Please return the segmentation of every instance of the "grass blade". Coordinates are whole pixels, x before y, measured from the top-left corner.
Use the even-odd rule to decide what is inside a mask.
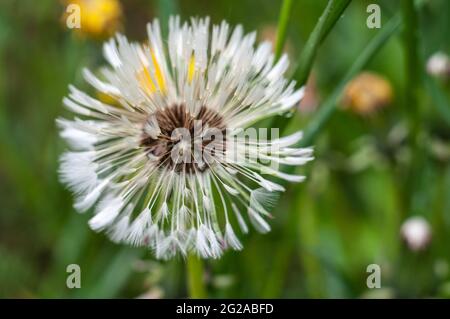
[[[275,48],[275,60],[278,60],[281,56],[286,38],[286,34],[292,6],[292,0],[283,0],[283,1],[280,13],[277,32]]]
[[[298,64],[294,73],[294,77],[298,82],[299,85],[304,85],[306,82],[312,67],[317,54],[317,51],[320,45],[327,36],[341,16],[349,4],[351,0],[330,0],[327,5],[306,43],[304,48],[299,58]]]
[[[315,117],[305,131],[304,137],[301,142],[301,146],[309,145],[319,133],[336,109],[336,105],[348,82],[359,72],[363,69],[372,58],[383,46],[387,41],[399,28],[401,21],[401,17],[396,14],[369,43],[353,64],[335,89],[332,93],[319,109]]]
[[[321,107],[317,115],[313,120],[310,126],[307,127],[304,137],[301,142],[301,146],[309,145],[314,139],[325,125],[336,109],[337,102],[339,98],[344,90],[347,83],[352,77],[365,67],[365,66],[376,54],[380,50],[390,37],[394,35],[400,26],[401,20],[400,15],[395,15],[369,43],[353,64],[330,96]],[[288,266],[291,253],[294,248],[294,241],[290,237],[295,235],[295,230],[293,225],[296,225],[297,214],[290,213],[286,225],[287,229],[284,233],[288,237],[283,240],[285,244],[280,247],[275,256],[271,274],[268,279],[266,287],[263,293],[263,297],[279,297],[281,292],[282,285],[280,284]],[[291,172],[296,168],[290,167],[286,170]]]
[[[294,78],[300,86],[305,84],[312,68],[316,55],[318,49],[320,45],[325,39],[349,4],[351,0],[329,0],[329,1],[307,41],[303,50],[299,58],[299,61],[294,72]],[[289,121],[289,119],[283,116],[277,116],[272,122],[271,127],[279,127],[281,132],[285,129]]]

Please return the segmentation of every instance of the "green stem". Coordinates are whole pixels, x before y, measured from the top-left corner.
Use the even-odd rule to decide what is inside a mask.
[[[450,127],[450,103],[447,99],[443,90],[439,86],[439,85],[435,79],[428,76],[425,78],[425,82],[428,92],[429,92],[436,110],[443,121]]]
[[[397,30],[401,22],[401,17],[396,14],[369,43],[358,57],[339,83],[332,93],[319,109],[315,117],[305,131],[304,137],[301,142],[302,146],[309,145],[322,129],[335,110],[337,103],[347,84],[353,77],[365,67],[370,60]]]
[[[200,258],[193,254],[189,254],[187,258],[187,269],[188,289],[189,297],[196,299],[203,298],[207,298],[207,293],[204,280],[204,271],[203,262]]]
[[[85,285],[84,289],[76,289],[72,293],[74,298],[113,298],[117,297],[121,289],[126,285],[127,281],[133,273],[133,262],[143,257],[146,250],[137,248],[123,247],[118,251],[113,248],[111,255],[105,255],[106,259],[99,258],[95,260],[90,269],[97,269],[101,270],[101,275],[92,278]],[[82,288],[83,288],[83,280],[82,282]]]
[[[294,77],[297,81],[299,85],[303,85],[306,83],[316,57],[318,48],[337,22],[349,4],[351,0],[330,0],[324,10],[306,43],[299,58],[298,64],[294,73]]]
[[[294,78],[300,86],[304,85],[308,78],[320,44],[324,41],[349,4],[351,0],[329,0],[329,1],[318,21],[309,37],[301,54],[300,53],[299,61],[294,71]],[[281,133],[286,128],[288,121],[290,120],[282,116],[278,116],[272,121],[271,126],[280,128]]]
[[[410,141],[411,154],[415,154],[412,158],[408,170],[407,181],[404,192],[409,214],[417,214],[422,210],[418,204],[417,195],[420,194],[420,176],[426,161],[426,152],[423,141],[420,141],[421,135],[421,113],[419,99],[419,89],[421,85],[422,75],[422,65],[418,51],[418,26],[419,24],[417,11],[413,0],[402,0],[402,14],[404,22],[404,35],[405,73],[406,86],[405,84],[405,102],[404,106],[410,133]]]
[[[281,56],[286,38],[287,28],[290,16],[292,5],[292,0],[283,0],[279,18],[275,48],[275,60],[278,60]]]
[[[175,15],[179,14],[179,10],[178,1],[176,0],[158,0],[157,5],[159,17],[161,24],[161,30],[163,35],[167,35],[168,33],[168,28],[169,18],[171,15]]]
[[[401,17],[396,14],[369,43],[350,68],[331,95],[324,103],[319,110],[316,116],[306,130],[305,135],[301,142],[301,146],[309,145],[322,129],[335,110],[338,101],[348,81],[364,67],[383,46],[387,41],[397,30],[400,25]],[[288,217],[286,224],[284,243],[277,251],[274,258],[274,263],[271,274],[267,279],[267,283],[262,297],[271,298],[278,297],[281,292],[284,275],[289,264],[289,259],[295,244],[293,238],[297,237],[295,226],[299,215],[292,213]],[[289,166],[286,171],[292,173],[295,167]],[[293,191],[295,194],[296,187]]]
[[[413,147],[417,142],[417,138],[419,131],[419,123],[420,113],[418,107],[418,90],[420,83],[420,75],[421,65],[418,52],[418,19],[413,0],[402,0],[402,12],[404,23],[404,41],[405,63],[405,78],[406,82],[405,99],[405,110],[408,117],[410,130],[412,135],[411,141]]]

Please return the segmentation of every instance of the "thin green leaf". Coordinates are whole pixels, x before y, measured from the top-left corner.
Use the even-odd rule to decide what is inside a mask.
[[[299,58],[298,64],[294,73],[294,77],[297,81],[299,85],[304,85],[306,82],[312,68],[319,47],[342,15],[349,4],[351,0],[330,0],[309,37]]]
[[[312,68],[316,55],[318,49],[320,45],[326,38],[349,4],[351,0],[329,0],[327,5],[310,35],[300,56],[294,72],[294,78],[300,86],[305,84]],[[271,127],[278,127],[282,131],[285,129],[290,119],[282,116],[277,116],[272,122]]]
[[[404,23],[403,32],[404,40],[405,66],[405,78],[406,82],[405,93],[405,101],[404,105],[405,113],[409,121],[409,125],[412,136],[411,142],[413,143],[413,148],[417,141],[417,136],[419,132],[420,118],[420,111],[418,101],[419,86],[421,83],[422,75],[420,71],[422,70],[418,52],[418,21],[417,12],[413,0],[402,0],[402,14]]]
[[[117,296],[121,289],[126,283],[129,277],[132,273],[132,268],[133,262],[142,256],[145,250],[134,248],[124,247],[115,257],[111,262],[104,266],[105,270],[94,286],[88,288],[86,298],[112,298]],[[82,288],[83,286],[83,280],[82,282]]]
[[[367,64],[383,46],[392,35],[395,34],[399,27],[401,22],[401,16],[396,15],[377,33],[358,57],[339,83],[332,93],[319,109],[317,114],[306,129],[304,137],[301,142],[301,145],[309,145],[325,125],[336,109],[337,103],[341,96],[348,82],[367,65]]]
[[[159,16],[159,17],[161,24],[161,30],[164,36],[168,34],[168,27],[169,17],[172,15],[177,15],[179,12],[178,0],[159,0],[157,1],[157,5]]]
[[[292,0],[283,0],[279,18],[277,33],[275,48],[275,60],[278,60],[281,56],[286,38],[287,28],[289,21],[291,11],[292,7]]]
[[[430,93],[432,99],[434,103],[433,104],[436,108],[437,111],[444,121],[450,126],[450,104],[445,94],[442,90],[438,85],[435,80],[429,77],[426,77],[425,82],[427,89]]]
[[[320,108],[316,116],[306,130],[304,137],[301,142],[301,146],[309,145],[319,133],[336,109],[336,105],[348,81],[356,74],[365,67],[368,62],[375,56],[391,36],[393,36],[400,26],[401,20],[400,15],[396,15],[389,21],[369,43],[350,68],[331,95]],[[267,281],[268,283],[265,289],[264,296],[269,297],[279,296],[281,290],[279,282],[286,270],[294,245],[293,241],[289,238],[293,232],[292,225],[296,225],[297,214],[289,214],[289,219],[286,223],[287,228],[285,232],[287,238],[283,239],[284,244],[277,252],[274,258],[275,262],[272,268],[273,270]],[[296,168],[290,167],[286,170],[291,172]]]

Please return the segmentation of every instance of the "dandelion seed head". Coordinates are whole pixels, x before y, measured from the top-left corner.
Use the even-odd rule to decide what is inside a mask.
[[[304,88],[296,89],[295,84],[284,77],[288,64],[286,55],[276,62],[269,43],[255,44],[255,33],[245,34],[241,26],[231,28],[226,22],[210,27],[208,19],[193,19],[188,23],[182,23],[179,17],[170,17],[168,37],[163,40],[157,19],[148,25],[148,41],[143,44],[129,42],[125,36],[119,34],[104,44],[103,53],[109,65],[96,74],[88,70],[83,71],[85,79],[97,92],[95,96],[106,96],[110,98],[98,100],[73,86],[69,86],[69,95],[63,99],[64,106],[75,115],[75,119],[58,119],[62,137],[72,149],[61,156],[60,178],[76,195],[74,207],[81,212],[93,210],[94,215],[88,223],[93,230],[105,232],[113,241],[152,249],[156,257],[165,259],[193,252],[204,258],[219,258],[227,248],[239,250],[244,246],[239,236],[250,231],[249,223],[260,232],[269,232],[273,206],[276,202],[278,192],[285,191],[279,180],[302,182],[305,176],[289,174],[281,171],[280,165],[302,165],[313,159],[311,148],[300,148],[296,146],[302,137],[301,131],[285,137],[277,137],[275,133],[261,135],[252,125],[258,121],[288,112],[300,102]]]

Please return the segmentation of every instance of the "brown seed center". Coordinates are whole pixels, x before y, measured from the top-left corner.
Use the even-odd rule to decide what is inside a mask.
[[[219,160],[224,155],[226,142],[226,127],[222,117],[217,112],[202,106],[197,115],[190,114],[185,105],[181,104],[165,108],[154,113],[150,114],[144,126],[141,144],[145,149],[149,158],[157,162],[159,166],[173,169],[178,172],[194,173],[195,172],[202,172]],[[149,123],[153,129],[152,132],[145,128]]]

